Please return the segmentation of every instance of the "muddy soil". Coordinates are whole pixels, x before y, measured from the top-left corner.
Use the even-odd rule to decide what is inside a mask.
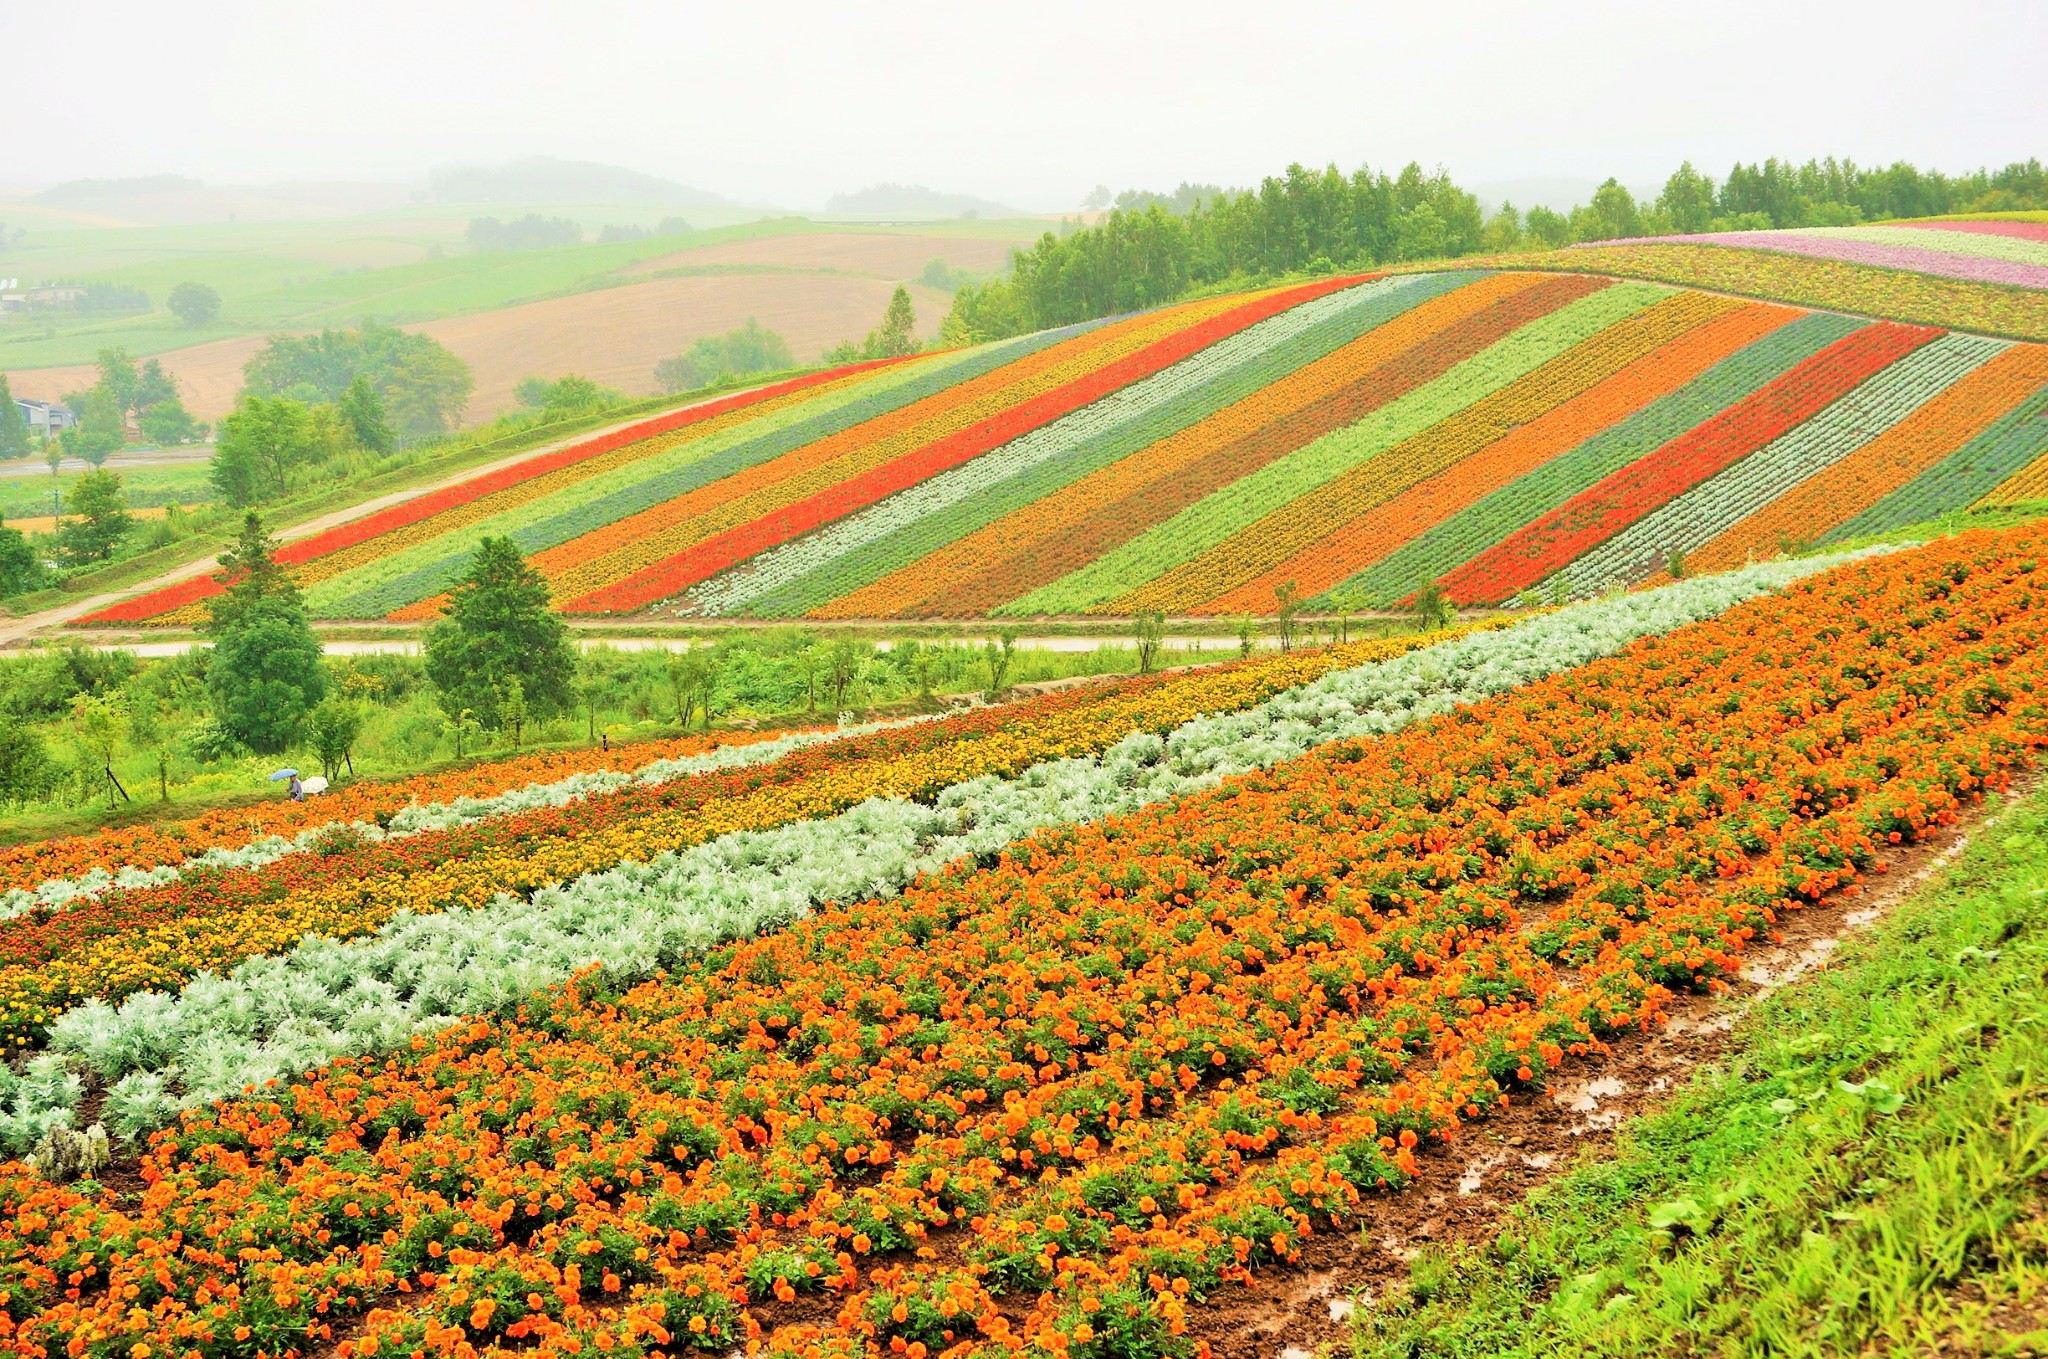
[[[1296,1266],[1264,1269],[1253,1287],[1229,1287],[1189,1311],[1191,1339],[1206,1343],[1215,1359],[1312,1359],[1319,1349],[1343,1351],[1353,1312],[1405,1273],[1424,1246],[1489,1242],[1532,1190],[1582,1160],[1609,1154],[1620,1126],[1659,1107],[1702,1066],[1720,1060],[1733,1045],[1733,1026],[1763,996],[1828,968],[1846,939],[1881,919],[1958,855],[1971,837],[1997,818],[1995,808],[1979,813],[1917,845],[1893,850],[1885,873],[1864,880],[1859,893],[1842,892],[1780,918],[1777,940],[1754,947],[1738,981],[1720,996],[1680,996],[1669,1004],[1670,1023],[1650,1035],[1616,1040],[1610,1057],[1567,1067],[1553,1089],[1460,1130],[1456,1140],[1423,1157],[1419,1178],[1404,1192],[1371,1201],[1361,1226],[1308,1238]]]

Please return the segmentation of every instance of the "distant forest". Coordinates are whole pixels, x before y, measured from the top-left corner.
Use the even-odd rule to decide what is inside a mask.
[[[1318,173],[1296,163],[1254,191],[1184,185],[1171,196],[1127,190],[1097,225],[1044,235],[1030,250],[1016,252],[1010,277],[959,290],[941,335],[949,343],[978,342],[1165,303],[1195,289],[1296,273],[1372,267],[1391,262],[1554,248],[1577,242],[1704,231],[1838,225],[1960,212],[2048,208],[2048,171],[2038,159],[1951,177],[1901,162],[1877,169],[1830,157],[1797,165],[1776,159],[1735,167],[1718,183],[1686,163],[1671,175],[1655,200],[1638,201],[1613,178],[1569,214],[1504,204],[1488,218],[1477,198],[1440,170],[1431,175],[1412,162],[1395,176],[1363,167],[1347,178],[1333,165]],[[1109,206],[1108,189],[1098,188],[1090,206]]]

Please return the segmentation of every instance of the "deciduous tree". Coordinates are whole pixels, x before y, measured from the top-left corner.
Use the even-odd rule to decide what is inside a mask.
[[[337,413],[347,428],[349,435],[358,446],[370,452],[389,453],[395,445],[396,437],[387,419],[383,405],[368,377],[358,373],[336,401]]]
[[[168,295],[167,306],[178,319],[189,327],[200,327],[215,319],[221,308],[220,294],[210,286],[193,281],[186,281],[175,286]]]
[[[83,475],[74,483],[67,497],[67,509],[73,517],[64,524],[58,535],[60,548],[73,563],[84,564],[106,560],[111,557],[120,540],[133,528],[134,518],[126,512],[119,474],[95,469]]]
[[[212,485],[230,505],[240,508],[283,493],[287,488],[289,471],[307,458],[314,444],[309,409],[301,402],[287,398],[245,395],[239,407],[221,421],[218,440],[208,473]]]

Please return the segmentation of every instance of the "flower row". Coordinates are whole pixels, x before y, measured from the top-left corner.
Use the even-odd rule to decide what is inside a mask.
[[[1355,585],[1363,573],[1397,556],[1423,580],[1443,573],[1478,550],[1476,507],[1663,401],[1751,343],[1794,320],[1796,312],[1763,304],[1739,303],[1718,312],[1575,397],[1559,403],[1494,442],[1373,507],[1268,575],[1277,580],[1296,579],[1303,594],[1364,595]],[[1406,596],[1413,584],[1384,595],[1395,600]]]
[[[970,381],[957,384],[880,421],[793,450],[784,456],[616,522],[573,545],[535,559],[562,601],[570,601],[647,568],[705,539],[791,507],[817,491],[888,464],[1035,401],[1146,350],[1175,333],[1233,310],[1239,299],[1226,297],[1187,304],[1108,323]]]
[[[204,812],[187,819],[109,827],[83,834],[0,848],[0,891],[36,888],[53,881],[179,865],[210,851],[242,849],[268,839],[354,823],[390,825],[403,816],[417,817],[445,806],[496,798],[525,789],[554,786],[582,774],[641,774],[651,765],[783,739],[785,733],[770,731],[688,735],[594,748],[539,752],[486,761],[467,767],[386,780],[359,780],[337,786],[319,798],[303,802],[280,800]]]
[[[460,574],[478,533],[512,533],[527,551],[544,551],[692,487],[781,454],[788,449],[904,407],[990,367],[1053,342],[1055,337],[1032,338],[963,355],[941,355],[836,382],[737,413],[718,422],[611,456],[587,475],[556,482],[523,505],[506,505],[496,514],[403,539],[365,544],[372,556],[311,585],[308,607],[321,616],[366,616],[390,611],[390,605],[433,595]]]
[[[1961,509],[1979,501],[2048,452],[2048,383],[2029,391],[1973,439],[1826,535],[1822,541],[1836,541],[1890,531]]]
[[[1318,594],[1350,574],[1353,558],[1343,531],[1363,516],[1432,476],[1465,464],[1486,449],[1633,366],[1705,322],[1739,307],[1738,303],[1701,293],[1678,293],[1621,319],[1494,393],[1304,495],[1212,550],[1209,580],[1195,585],[1199,571],[1190,571],[1182,607],[1207,615],[1273,611],[1278,587],[1291,580],[1302,594]]]
[[[1878,316],[2033,341],[2048,341],[2048,297],[2033,291],[1769,251],[1686,243],[1619,243],[1503,258],[1516,268],[1557,269],[1654,280],[1827,309]]]
[[[884,462],[865,452],[859,461],[820,471],[819,480],[829,471],[835,479],[797,502],[778,505],[771,513],[716,533],[625,578],[564,605],[569,612],[625,611],[672,595],[760,553],[896,494],[1100,401],[1269,318],[1367,280],[1341,277],[1305,287],[1261,293],[1223,312],[1173,330],[1150,343],[980,421]]]
[[[307,563],[518,485],[645,440],[816,386],[841,380],[850,374],[892,362],[881,360],[793,379],[756,390],[684,408],[468,480],[286,546],[278,559],[287,566]],[[219,592],[217,586],[203,578],[129,600],[86,617],[85,622],[107,623],[140,621],[190,605]]]
[[[124,1137],[159,1125],[172,1111],[346,1055],[382,1051],[463,1014],[498,1012],[583,966],[598,964],[614,982],[636,980],[717,943],[800,917],[818,903],[894,891],[955,858],[989,854],[1041,827],[1085,822],[1206,787],[1217,778],[1284,759],[1336,740],[1380,733],[1614,651],[1636,638],[1709,615],[1823,564],[1761,568],[1471,636],[1329,675],[1227,718],[1196,718],[1163,738],[1134,734],[1099,754],[1040,763],[1015,779],[977,778],[940,790],[929,805],[875,798],[838,817],[731,835],[652,863],[592,874],[524,901],[503,896],[480,910],[400,919],[374,937],[346,945],[314,938],[275,958],[252,960],[221,980],[201,978],[179,995],[140,994],[115,1009],[90,1001],[59,1018],[49,1034],[53,1050],[77,1055],[110,1086],[101,1115]]]
[[[1938,277],[2035,289],[2048,289],[2048,245],[1974,233],[1865,226],[1861,227],[1713,233],[1650,238],[1646,241],[1725,246],[1814,257]]]
[[[1198,714],[1235,711],[1321,674],[1404,651],[1428,639],[1412,636],[1247,661],[1213,669],[1127,681],[808,746],[765,764],[675,778],[403,837],[340,838],[316,854],[291,854],[251,869],[190,873],[162,885],[114,890],[60,912],[34,911],[0,923],[0,1035],[23,1040],[39,1034],[56,1016],[87,999],[112,1000],[143,990],[177,990],[199,971],[221,971],[246,958],[276,954],[310,934],[341,940],[376,933],[397,916],[483,906],[627,863],[639,863],[728,834],[829,816],[879,795],[924,799],[968,778],[1012,775],[1044,761],[1104,750],[1133,731],[1169,731]]]
[[[508,1016],[459,1024],[389,1060],[342,1062],[284,1088],[188,1117],[153,1143],[134,1204],[13,1174],[0,1178],[12,1345],[23,1354],[243,1353],[725,1352],[759,1340],[769,1352],[908,1355],[1169,1353],[1207,1298],[1297,1256],[1308,1234],[1355,1221],[1367,1196],[1399,1191],[1431,1144],[1656,1016],[1672,989],[1713,986],[1780,911],[1855,880],[1894,845],[1947,822],[2048,738],[2039,535],[1966,538],[1861,564],[1383,739],[1350,741],[1181,800],[1065,830],[928,878],[897,898],[823,911],[780,932],[715,950],[623,992],[596,977]]]
[[[1581,555],[1561,573],[1571,592],[1584,595],[1620,584],[1635,584],[1658,571],[1672,551],[1688,556],[1730,527],[1893,428],[2009,346],[2007,342],[1949,333],[1904,356],[1785,434],[1665,502],[1594,549]]]
[[[1043,487],[1040,494],[966,531],[933,540],[920,557],[813,611],[820,616],[852,616],[865,612],[910,613],[945,604],[956,592],[1000,569],[1014,576],[1020,590],[1112,549],[1208,491],[1360,417],[1574,295],[1541,287],[1539,278],[1460,275],[1427,282],[1457,281],[1455,288],[1402,289],[1371,315],[1372,326],[1335,347],[1304,354],[1294,370],[1280,372],[1260,389],[1233,394],[1229,402],[1177,430],[1166,428],[1078,478]]]
[[[1247,553],[1246,566],[1271,565],[1259,555],[1257,532],[1260,523],[1292,503],[1386,457],[1408,441],[1507,391],[1614,325],[1632,317],[1669,294],[1649,284],[1609,284],[1523,327],[1444,375],[1366,419],[1291,454],[1208,497],[1150,534],[1162,549],[1170,532],[1178,545],[1169,553],[1156,553],[1147,581],[1093,604],[1093,611],[1113,613],[1151,607],[1177,609],[1210,597],[1232,582],[1239,553]]]
[[[1128,471],[1102,504],[1072,507],[1080,521],[1076,534],[1063,533],[1039,545],[1045,562],[1022,562],[1021,584],[1035,587],[1005,606],[1005,611],[1075,611],[1108,599],[1185,561],[1260,512],[1251,502],[1274,495],[1276,487],[1317,484],[1345,460],[1346,450],[1395,438],[1424,412],[1464,385],[1554,337],[1617,305],[1611,291],[1582,280],[1565,289],[1531,274],[1479,280],[1368,335],[1316,374],[1326,391],[1288,394],[1313,398],[1275,410],[1269,424],[1246,430],[1216,427],[1202,443],[1151,450],[1131,461]],[[1065,545],[1071,541],[1090,550],[1087,558]]]
[[[1889,323],[1873,323],[1856,330],[1705,423],[1609,475],[1445,577],[1445,591],[1453,600],[1496,601],[1530,588],[1676,496],[1797,427],[1899,358],[1934,339],[1939,332]]]
[[[914,560],[1137,451],[1200,422],[1316,361],[1405,309],[1454,286],[1446,277],[1382,280],[1331,293],[1268,318],[1065,417],[748,562],[745,570],[715,577],[688,591],[683,613],[797,615],[865,585],[895,566]]]
[[[1715,571],[1781,551],[1789,544],[1815,542],[1934,467],[1965,450],[2036,391],[2048,386],[2048,347],[2015,344],[1901,421],[1816,476],[1730,527],[1690,557],[1695,570]],[[2003,484],[2001,491],[2023,481],[2023,473]]]

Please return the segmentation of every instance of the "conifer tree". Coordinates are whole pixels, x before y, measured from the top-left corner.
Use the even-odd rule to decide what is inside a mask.
[[[222,730],[258,753],[279,753],[301,734],[307,713],[321,700],[327,689],[320,642],[308,623],[297,586],[275,559],[275,545],[255,512],[247,514],[234,547],[220,556],[225,592],[214,599],[207,631],[215,641],[206,670],[206,685],[216,721]]]

